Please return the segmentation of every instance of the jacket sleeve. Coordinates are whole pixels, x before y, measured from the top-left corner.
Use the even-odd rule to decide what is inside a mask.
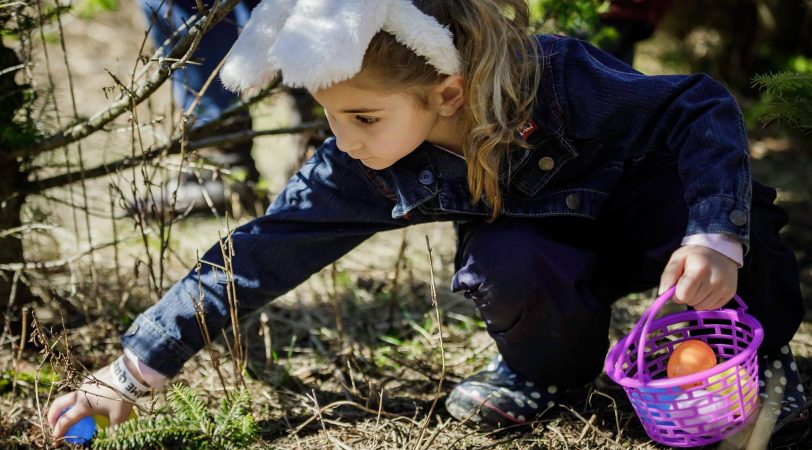
[[[733,237],[748,245],[750,223],[751,182],[747,140],[741,112],[734,98],[724,87],[704,74],[681,76],[645,76],[603,51],[575,39],[559,38],[549,59],[554,76],[554,91],[563,116],[566,138],[597,145],[622,146],[629,162],[645,157],[645,151],[668,152],[677,160],[689,214],[686,236],[704,233],[718,233]]]
[[[239,316],[252,311],[299,285],[311,275],[340,257],[375,233],[404,226],[403,222],[391,218],[392,203],[371,181],[358,163],[342,154],[330,138],[288,183],[264,216],[237,228],[231,236],[233,277],[229,280],[222,269],[224,261],[220,243],[216,244],[202,256],[199,269],[193,269],[170,289],[159,302],[140,315],[122,337],[122,344],[147,366],[169,377],[176,375],[184,363],[205,345],[195,314],[196,302],[204,313],[209,336],[219,336],[221,328],[229,323],[229,291],[237,299]]]

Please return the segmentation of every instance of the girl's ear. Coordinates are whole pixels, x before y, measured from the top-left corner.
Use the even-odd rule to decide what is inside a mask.
[[[452,115],[461,108],[464,102],[464,81],[461,75],[450,75],[446,77],[432,89],[429,100],[430,104],[438,111],[449,112],[442,115]]]

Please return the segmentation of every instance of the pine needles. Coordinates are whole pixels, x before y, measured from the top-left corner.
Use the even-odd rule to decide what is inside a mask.
[[[812,73],[781,72],[776,74],[767,74],[759,75],[753,78],[753,86],[766,91],[774,98],[766,107],[761,120],[766,124],[777,120],[785,123],[791,127],[800,129],[803,133],[812,133]]]
[[[259,429],[250,410],[249,396],[245,388],[234,392],[221,401],[219,409],[212,414],[207,409],[204,403],[191,388],[181,384],[174,384],[169,393],[169,405],[172,415],[159,415],[137,420],[131,420],[116,427],[100,430],[98,435],[93,440],[92,448],[98,450],[113,450],[137,448],[157,448],[212,449],[234,449],[245,448],[257,439]]]

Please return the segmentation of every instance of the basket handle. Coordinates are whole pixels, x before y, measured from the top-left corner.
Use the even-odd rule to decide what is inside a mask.
[[[666,301],[670,299],[674,294],[676,290],[676,284],[659,296],[643,314],[629,334],[626,340],[622,354],[625,355],[633,341],[637,339],[637,355],[638,377],[644,382],[650,381],[650,377],[645,368],[644,360],[645,338],[648,336],[651,324],[654,318]],[[740,312],[746,311],[747,307],[741,298],[735,293],[733,299],[738,303]],[[618,377],[621,369],[619,365],[615,366],[615,376]]]

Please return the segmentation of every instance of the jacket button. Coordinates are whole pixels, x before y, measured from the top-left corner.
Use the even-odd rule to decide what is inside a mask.
[[[555,166],[555,161],[550,157],[545,156],[539,159],[538,164],[539,168],[543,171],[548,171],[552,170]]]
[[[747,215],[744,211],[740,210],[735,210],[730,213],[729,218],[730,222],[736,226],[743,226],[747,223],[748,219]]]
[[[581,201],[580,200],[580,195],[578,194],[572,193],[574,194],[569,194],[566,198],[566,204],[569,209],[573,210],[577,210],[580,206]]]
[[[130,327],[126,330],[125,335],[127,336],[131,336],[136,334],[139,328],[139,326],[136,322],[130,325]]]
[[[434,176],[432,172],[428,170],[422,170],[418,176],[418,179],[420,183],[427,186],[432,184],[434,181]]]

